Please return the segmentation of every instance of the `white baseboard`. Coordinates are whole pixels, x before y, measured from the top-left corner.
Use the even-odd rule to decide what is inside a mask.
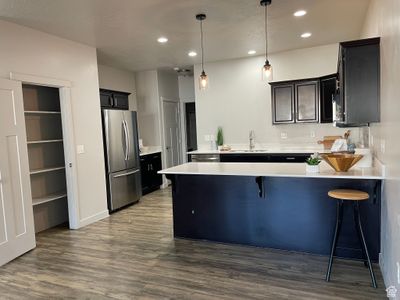
[[[79,226],[76,228],[70,228],[73,229],[78,229],[93,223],[108,217],[109,216],[109,212],[110,211],[106,210],[104,211],[103,211],[93,215],[80,220],[79,222]]]

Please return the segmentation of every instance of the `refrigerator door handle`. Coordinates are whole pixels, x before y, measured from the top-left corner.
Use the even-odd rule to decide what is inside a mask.
[[[140,171],[138,168],[137,170],[136,170],[129,172],[117,175],[114,175],[113,178],[116,178],[128,176],[136,173]]]
[[[124,120],[125,124],[126,131],[127,133],[126,137],[127,153],[126,157],[127,159],[125,160],[129,160],[129,155],[131,150],[130,147],[131,149],[130,143],[131,139],[130,137],[130,133],[127,122],[125,121],[127,120]]]
[[[122,122],[122,124],[124,132],[125,151],[125,158],[124,158],[126,162],[128,159],[128,139],[127,135],[128,135],[127,127],[124,119]]]

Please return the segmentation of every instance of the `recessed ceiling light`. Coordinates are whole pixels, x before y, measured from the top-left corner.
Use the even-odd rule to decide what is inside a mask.
[[[194,51],[190,51],[188,54],[188,56],[193,57],[197,56],[197,53]]]
[[[307,32],[300,35],[302,36],[300,37],[305,38],[309,38],[312,34],[309,32]]]
[[[156,40],[160,43],[164,43],[168,42],[168,38],[164,37],[160,37]]]
[[[253,55],[257,53],[256,52],[255,50],[249,50],[248,53],[249,55]]]
[[[306,15],[308,13],[304,10],[299,10],[297,11],[293,14],[294,16],[299,17]]]

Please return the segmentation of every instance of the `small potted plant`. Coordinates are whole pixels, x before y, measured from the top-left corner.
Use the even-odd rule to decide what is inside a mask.
[[[310,157],[306,159],[306,172],[309,173],[319,173],[319,165],[322,160],[318,153],[315,153],[310,156]]]
[[[218,127],[217,134],[217,142],[218,150],[221,150],[222,147],[224,142],[223,136],[223,132],[222,127]]]

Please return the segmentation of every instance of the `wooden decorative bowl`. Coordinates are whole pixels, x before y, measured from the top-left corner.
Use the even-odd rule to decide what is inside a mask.
[[[321,155],[324,160],[333,168],[338,172],[346,172],[360,160],[363,158],[363,155],[355,154],[345,154],[341,153],[339,154],[335,154],[331,153],[333,154],[325,154]]]

